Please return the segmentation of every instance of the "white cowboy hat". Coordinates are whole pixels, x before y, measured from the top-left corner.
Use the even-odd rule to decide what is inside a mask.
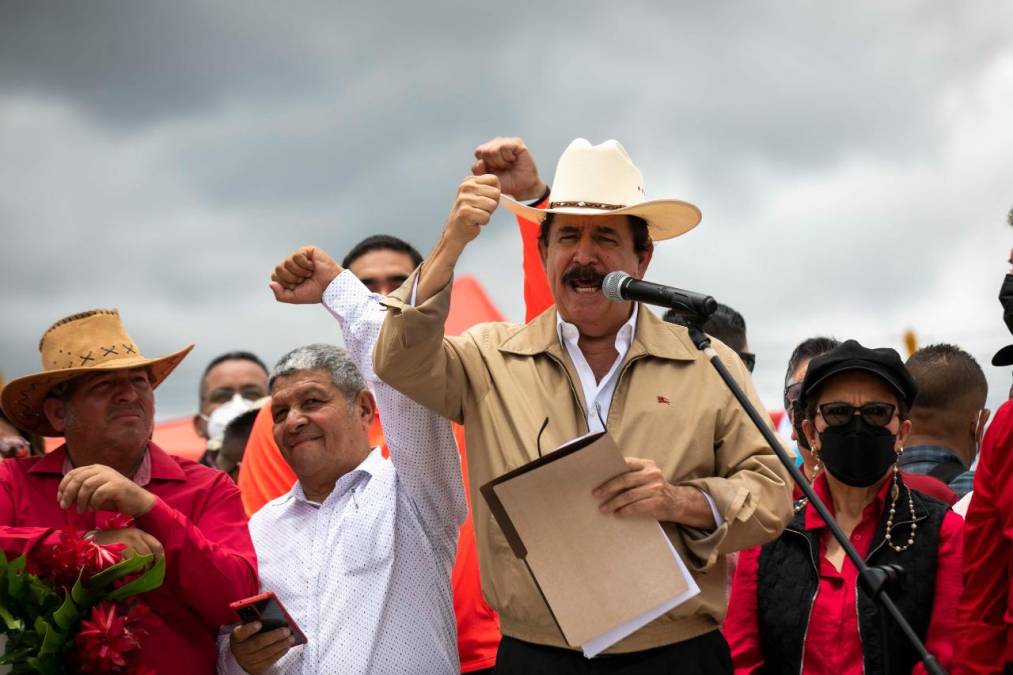
[[[500,203],[518,216],[540,224],[549,213],[588,215],[624,215],[637,216],[647,221],[650,237],[657,241],[682,235],[697,225],[701,219],[701,211],[693,204],[673,199],[647,200],[643,185],[643,175],[633,163],[625,149],[618,141],[612,139],[593,147],[587,139],[577,138],[564,151],[558,162],[548,208],[542,209],[527,206],[507,196],[501,196]]]

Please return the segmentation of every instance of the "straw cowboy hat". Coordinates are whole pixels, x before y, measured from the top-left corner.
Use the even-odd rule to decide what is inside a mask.
[[[151,374],[153,389],[162,382],[193,348],[191,344],[172,354],[156,358],[145,358],[125,329],[116,309],[97,309],[66,317],[52,325],[42,336],[39,347],[43,371],[10,381],[0,393],[0,403],[4,413],[16,427],[48,436],[63,436],[49,424],[42,410],[44,400],[53,387],[81,375],[128,368],[147,367]]]
[[[643,175],[633,163],[623,146],[617,140],[609,140],[594,147],[586,139],[578,138],[569,145],[559,159],[551,193],[551,201],[546,209],[539,209],[522,204],[507,196],[502,196],[499,203],[520,217],[540,224],[549,213],[588,215],[624,215],[637,216],[646,220],[651,238],[656,241],[676,237],[695,227],[701,220],[701,211],[693,204],[673,199],[647,200],[643,185]]]

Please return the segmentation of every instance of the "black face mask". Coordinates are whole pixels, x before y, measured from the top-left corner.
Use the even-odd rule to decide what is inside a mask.
[[[820,458],[829,473],[844,484],[855,487],[868,487],[874,484],[885,475],[897,458],[895,450],[896,436],[885,427],[870,425],[859,415],[855,415],[848,424],[837,427],[829,427],[820,434],[821,443]]]
[[[1005,277],[999,293],[999,300],[1003,307],[1004,314],[1003,318],[1010,332],[1013,333],[1013,274],[1007,274]]]

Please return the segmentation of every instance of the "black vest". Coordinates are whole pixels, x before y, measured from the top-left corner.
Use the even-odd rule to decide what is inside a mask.
[[[780,674],[801,673],[806,634],[819,582],[819,530],[811,532],[804,530],[806,506],[799,509],[793,520],[779,538],[763,547],[759,556],[757,580],[757,608],[760,637],[766,672]],[[890,596],[922,641],[926,639],[934,600],[939,532],[948,507],[943,503],[912,490],[918,532],[913,547],[899,554],[885,543],[885,532],[891,497],[888,495],[866,562],[870,565],[900,564],[905,572],[900,588],[891,590]],[[858,622],[864,657],[864,672],[868,675],[909,674],[919,659],[893,621],[889,623],[889,664],[884,665],[880,611],[874,600],[867,596],[859,581],[858,592]],[[902,546],[908,541],[912,520],[909,509],[906,488],[902,486],[891,535],[894,542]],[[833,645],[823,645],[827,649],[833,649]]]

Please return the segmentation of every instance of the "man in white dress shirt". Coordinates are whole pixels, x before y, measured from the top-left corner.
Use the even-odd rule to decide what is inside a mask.
[[[277,267],[272,287],[279,302],[321,303],[340,323],[347,351],[327,345],[311,345],[291,351],[276,364],[270,379],[275,440],[298,480],[290,492],[262,507],[250,521],[263,591],[273,591],[308,638],[307,644],[294,648],[287,628],[257,634],[258,623],[239,625],[222,644],[220,671],[259,673],[457,673],[459,668],[450,581],[459,527],[467,514],[458,453],[450,424],[378,380],[372,372],[371,352],[384,317],[379,298],[319,250],[315,257],[296,252]],[[377,407],[381,412],[391,462],[368,444],[368,431]]]

